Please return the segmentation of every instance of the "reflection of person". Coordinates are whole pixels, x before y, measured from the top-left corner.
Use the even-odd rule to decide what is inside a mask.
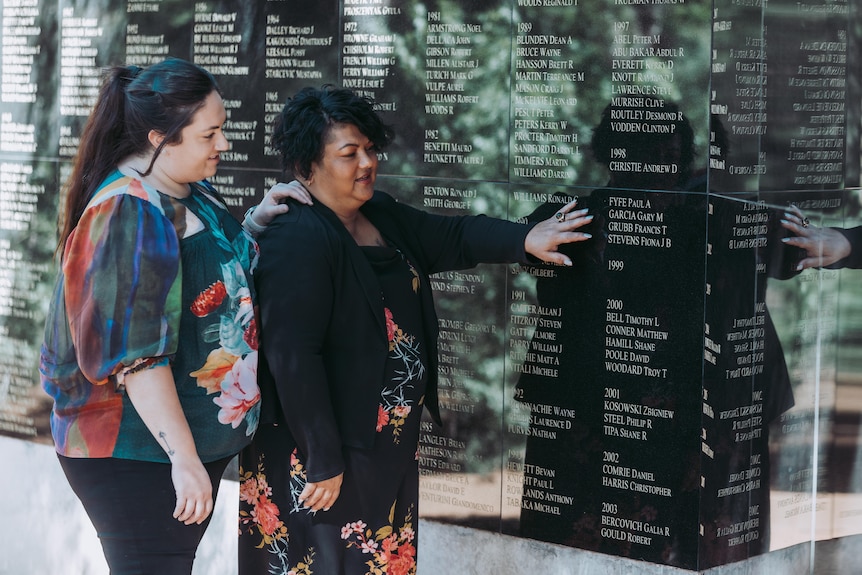
[[[654,109],[650,109],[651,117],[660,119],[643,121],[638,124],[642,129],[635,131],[621,131],[615,128],[615,124],[621,123],[620,118],[641,118],[645,107],[637,105],[608,105],[603,111],[599,124],[594,128],[591,143],[591,151],[596,161],[608,168],[609,176],[607,187],[652,190],[680,190],[691,176],[691,169],[695,156],[694,133],[688,118],[682,114],[676,103],[652,99]],[[651,125],[650,129],[642,128]]]
[[[596,160],[608,167],[609,183],[580,201],[596,218],[587,228],[593,239],[561,248],[575,264],[571,269],[535,269],[538,304],[547,309],[560,309],[560,326],[553,340],[562,349],[556,378],[530,366],[530,357],[542,361],[541,341],[535,333],[515,394],[533,410],[534,430],[526,437],[525,469],[546,469],[553,478],[554,501],[569,501],[550,514],[534,489],[525,489],[543,479],[526,477],[520,520],[520,534],[528,537],[618,555],[682,566],[696,565],[697,460],[700,393],[694,383],[699,380],[702,349],[702,273],[705,226],[703,195],[664,191],[681,189],[687,181],[694,156],[693,133],[688,120],[671,101],[661,105],[664,121],[651,123],[652,130],[635,133],[615,131],[612,118],[644,114],[640,108],[608,106],[594,130],[590,148]],[[624,357],[608,343],[608,309],[635,316],[655,318],[655,329],[669,335],[665,340],[637,340],[653,349],[649,366],[667,369],[665,378],[641,377],[606,370],[608,352]],[[675,414],[671,419],[657,420],[645,443],[607,436],[604,403],[618,391],[625,405],[641,405]],[[654,485],[673,490],[673,499],[608,487],[615,478],[602,471],[608,466],[654,473]],[[620,205],[640,207],[632,211],[650,218],[659,213],[665,232],[653,237],[669,248],[645,248],[619,219]],[[555,429],[551,440],[540,426],[549,404],[576,412],[570,427]],[[646,545],[610,536],[621,532],[615,526],[639,523],[663,526]],[[530,222],[554,211],[564,198],[556,198],[527,217]],[[624,264],[624,268],[610,266],[611,261]],[[608,461],[610,453],[620,461]]]
[[[785,213],[781,223],[792,235],[783,239],[787,244],[796,246],[805,252],[798,265],[799,270],[811,268],[840,269],[862,269],[862,226],[847,228],[818,227],[812,224],[807,216],[796,206],[791,206]],[[818,481],[818,491],[843,492],[857,494],[861,491],[859,471],[862,458],[862,443],[857,426],[855,442],[853,435],[853,427],[849,425],[840,432],[835,431],[829,440],[830,448],[825,451],[824,460],[816,463],[817,468],[830,470],[826,481]],[[842,397],[842,386],[846,389],[854,386],[854,376],[858,376],[859,369],[853,365],[852,358],[858,354],[859,329],[852,327],[858,325],[858,318],[854,316],[856,307],[846,304],[859,296],[858,281],[841,282],[841,295],[836,312],[845,326],[851,326],[841,334],[837,334],[838,362],[837,371],[842,372],[851,372],[851,376],[844,375],[836,378],[832,392],[835,397]],[[862,419],[862,409],[855,403],[845,401],[830,418],[837,423]],[[847,516],[846,511],[842,509],[841,514]]]
[[[222,131],[226,113],[214,79],[208,72],[183,60],[171,59],[142,70],[134,66],[113,68],[105,80],[95,108],[84,129],[70,180],[60,238],[62,265],[48,317],[41,357],[42,385],[53,398],[52,431],[61,466],[95,526],[112,573],[190,573],[197,546],[207,526],[221,476],[229,460],[248,442],[257,425],[260,396],[256,382],[257,334],[250,274],[256,258],[256,247],[205,179],[215,175],[220,153],[230,147]],[[258,210],[258,224],[285,210],[271,194]]]
[[[713,417],[705,420],[706,443],[713,451],[703,459],[704,495],[701,501],[702,529],[701,564],[708,567],[740,560],[769,551],[771,532],[771,476],[774,461],[770,458],[771,428],[794,403],[792,382],[779,335],[766,302],[770,280],[785,280],[795,276],[796,250],[780,242],[784,232],[779,223],[780,212],[767,205],[735,198],[712,196],[709,239],[713,248],[708,260],[708,278],[710,293],[707,299],[706,322],[710,330],[709,340],[721,345],[721,352],[713,356],[714,363],[705,363],[704,383]],[[756,235],[743,236],[739,232],[757,228]],[[752,525],[734,533],[734,525]],[[758,226],[739,225],[747,221],[758,221]],[[740,482],[741,477],[754,478],[749,482]]]
[[[609,105],[592,134],[592,154],[611,172],[608,184],[580,201],[596,218],[586,229],[593,239],[561,248],[574,263],[573,269],[538,270],[535,287],[540,306],[560,310],[561,325],[553,340],[562,348],[557,377],[548,377],[530,365],[529,353],[518,384],[517,397],[532,408],[536,428],[526,438],[525,469],[552,469],[555,501],[568,501],[555,514],[529,499],[542,493],[526,489],[519,527],[523,536],[689,568],[738,560],[768,549],[769,484],[768,425],[793,404],[790,380],[778,337],[765,305],[766,277],[785,278],[792,274],[776,217],[757,229],[767,230],[768,247],[732,250],[727,248],[739,221],[752,217],[756,204],[707,197],[704,174],[693,173],[694,135],[690,123],[669,101],[650,111],[654,121],[639,124],[640,133],[616,131],[612,119],[644,117],[643,109]],[[725,337],[749,319],[763,337],[737,342],[739,349],[747,348],[763,369],[746,378],[726,379],[745,358]],[[546,440],[540,425],[549,404],[574,410],[572,425]],[[650,419],[645,442],[619,437],[630,419],[636,424],[648,407],[673,416]],[[745,522],[760,504],[753,541],[731,546],[728,541],[734,524]],[[647,473],[652,486],[669,489],[671,498],[626,489],[630,473]],[[737,488],[737,478],[752,469],[751,457],[757,455],[763,461],[752,473],[763,472],[740,495],[717,496],[721,487]],[[624,535],[625,525],[652,525],[648,545]],[[721,346],[712,363],[703,362],[705,334]],[[659,327],[655,341],[639,334],[638,317]],[[556,208],[553,202],[538,208],[527,220],[540,219]],[[726,417],[717,421],[702,416],[704,403]],[[707,444],[715,453],[710,457],[701,454],[701,431],[708,431]],[[735,430],[755,427],[749,440]],[[544,343],[534,337],[529,350],[536,352]],[[524,485],[534,485],[542,479],[526,477]],[[754,410],[757,417],[730,414]],[[712,394],[704,402],[701,385]],[[706,259],[707,242],[714,246]],[[704,334],[705,317],[710,331]]]
[[[436,272],[469,267],[481,262],[524,261],[528,253],[544,261],[567,262],[556,246],[588,237],[577,230],[591,219],[571,203],[558,210],[560,215],[532,227],[482,216],[444,217],[417,211],[374,189],[379,152],[392,137],[373,109],[373,103],[347,90],[328,87],[321,89],[306,88],[286,103],[271,140],[286,173],[291,173],[312,193],[314,206],[294,206],[286,216],[277,217],[260,237],[261,263],[256,279],[261,301],[263,424],[250,448],[241,454],[240,573],[284,573],[303,562],[311,571],[333,575],[374,571],[415,573],[418,484],[417,452],[420,414],[423,404],[439,420],[437,393],[437,322],[428,275]]]
[[[691,276],[689,290],[682,290],[666,324],[677,318],[677,327],[669,333],[686,333],[719,347],[700,351],[698,355],[709,359],[689,379],[701,378],[706,399],[703,403],[719,415],[717,419],[705,418],[703,423],[691,416],[677,428],[687,439],[699,442],[701,429],[711,454],[701,457],[698,443],[690,443],[685,458],[692,470],[697,465],[695,455],[701,459],[699,485],[685,478],[688,498],[678,499],[679,521],[690,532],[681,534],[680,543],[672,553],[691,562],[696,555],[700,566],[712,566],[742,559],[768,551],[770,535],[770,492],[769,427],[794,404],[791,382],[778,334],[766,305],[767,278],[786,279],[794,274],[795,251],[781,244],[782,231],[775,211],[756,203],[715,196],[709,197],[709,229],[688,220],[703,221],[707,205],[696,198],[707,190],[708,174],[682,168],[675,184],[698,195],[661,194],[680,207],[688,205],[688,216],[676,219],[677,242],[692,245],[687,255],[669,263],[665,277],[680,282]],[[710,118],[711,157],[725,162],[729,154],[727,134],[718,117]],[[749,526],[739,542],[733,526],[747,522]],[[759,477],[740,491],[737,477]],[[695,396],[689,396],[688,409],[700,413]],[[711,247],[705,269],[700,266],[708,242]],[[743,332],[737,326],[751,321],[757,328]],[[692,135],[690,128],[678,127],[670,132]],[[763,225],[745,226],[739,223],[753,220]],[[705,299],[693,294],[705,289],[709,291]],[[698,525],[690,523],[699,508]],[[756,417],[744,416],[748,410],[757,412]],[[677,411],[681,419],[687,416],[683,410]],[[699,529],[700,540],[691,537]],[[692,498],[702,491],[699,502]],[[704,319],[708,332],[702,332]],[[679,156],[693,158],[693,153]]]
[[[857,227],[846,229],[811,226],[808,218],[795,206],[791,206],[781,222],[782,226],[794,234],[783,239],[786,244],[800,248],[805,251],[805,257],[800,260],[797,267],[798,271],[814,267],[840,268],[844,267],[856,269],[862,268],[862,251],[852,249],[859,246],[862,241],[862,227]]]

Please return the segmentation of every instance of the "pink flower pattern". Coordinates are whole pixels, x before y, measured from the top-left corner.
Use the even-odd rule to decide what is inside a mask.
[[[257,352],[252,352],[245,357],[237,360],[230,372],[226,374],[220,386],[221,392],[219,396],[214,398],[213,402],[221,408],[218,414],[218,421],[223,424],[231,424],[233,428],[237,428],[242,422],[249,410],[260,401],[260,391],[257,385]]]
[[[285,564],[289,539],[287,527],[280,517],[281,511],[272,500],[272,490],[266,477],[265,470],[261,459],[256,472],[247,471],[240,467],[240,499],[239,524],[241,534],[244,530],[252,536],[255,532],[261,537],[259,547],[267,546],[274,557],[283,563],[279,565],[271,564],[269,573],[283,575],[313,575],[312,568],[314,553],[311,549],[304,558],[291,567]]]
[[[275,540],[287,539],[287,529],[279,517],[280,511],[276,504],[271,501],[272,490],[268,483],[262,461],[258,463],[258,472],[246,471],[240,468],[240,506],[239,519],[241,531],[246,525],[251,533],[255,529],[262,535],[264,542],[268,544]]]
[[[367,527],[366,523],[359,521],[346,524],[341,530],[341,538],[347,542],[347,549],[353,548],[372,557],[366,563],[369,568],[367,575],[416,575],[416,558],[415,535],[412,525],[412,517],[413,509],[411,505],[411,509],[406,516],[404,522],[396,531],[392,525],[383,526],[374,533]]]
[[[237,428],[245,421],[247,425],[246,434],[252,436],[258,427],[260,392],[257,386],[258,336],[256,310],[251,292],[239,262],[234,261],[222,265],[224,280],[214,283],[198,295],[190,309],[198,318],[213,316],[213,323],[205,328],[204,338],[208,339],[217,333],[219,346],[210,352],[203,366],[189,374],[209,393],[221,392],[213,401],[220,409],[216,415],[219,423]]]
[[[392,506],[388,516],[370,521],[358,520],[332,527],[333,532],[309,534],[306,529],[315,514],[297,501],[307,483],[306,459],[296,448],[290,453],[289,466],[271,470],[275,490],[271,489],[260,458],[257,473],[241,470],[240,501],[240,525],[245,543],[247,534],[253,537],[245,548],[251,553],[266,552],[270,555],[258,564],[267,565],[266,573],[274,575],[310,575],[315,566],[315,575],[321,567],[313,564],[318,538],[338,537],[345,548],[341,565],[351,573],[371,575],[416,575],[416,533],[413,527],[416,504],[415,496],[408,496],[393,506],[389,490],[375,491],[376,476],[394,471],[415,458],[426,368],[422,360],[426,352],[414,335],[421,325],[418,314],[404,313],[399,326],[398,315],[386,304],[384,310],[385,327],[389,345],[385,380],[378,406],[376,426],[379,441],[375,442],[373,460],[367,468],[363,463],[354,473],[362,475],[360,486],[370,490],[368,506],[373,510],[379,505]],[[416,302],[396,286],[388,295],[403,295],[392,299],[397,313],[402,301]],[[399,286],[416,292],[419,288],[418,274],[410,267],[409,286]],[[406,485],[412,485],[418,477],[405,477]],[[294,563],[299,555],[305,556],[301,562]],[[343,513],[345,508],[338,508],[333,513]],[[287,455],[281,447],[279,458]],[[361,510],[356,516],[366,516]]]

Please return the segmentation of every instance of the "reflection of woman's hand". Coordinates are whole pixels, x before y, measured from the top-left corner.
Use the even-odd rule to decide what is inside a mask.
[[[343,479],[343,472],[335,477],[314,483],[308,482],[299,497],[299,502],[304,504],[305,508],[310,509],[316,512],[322,509],[327,512],[338,498]]]
[[[526,252],[546,262],[571,266],[572,262],[568,257],[557,251],[560,245],[590,239],[591,235],[587,233],[575,231],[593,221],[593,215],[587,215],[587,209],[573,211],[577,202],[577,198],[561,208],[555,215],[539,223],[531,229],[525,240],[525,248]]]
[[[782,226],[795,235],[783,239],[783,243],[804,249],[807,257],[801,260],[797,266],[797,270],[802,270],[808,268],[829,266],[849,256],[852,248],[845,236],[835,229],[812,226],[797,206],[791,206],[790,210],[786,213],[781,221]]]
[[[251,218],[253,222],[257,227],[264,228],[278,215],[289,211],[289,207],[284,200],[291,198],[308,205],[312,205],[312,198],[308,191],[298,182],[295,180],[289,183],[277,183],[270,189],[252,213]]]

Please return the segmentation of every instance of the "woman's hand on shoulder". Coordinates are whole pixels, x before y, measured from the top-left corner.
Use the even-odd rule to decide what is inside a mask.
[[[295,180],[288,183],[277,183],[270,189],[261,201],[247,217],[251,219],[254,226],[262,228],[266,227],[276,216],[289,211],[289,207],[285,200],[292,198],[304,204],[310,205],[313,203],[311,194],[297,181]]]
[[[575,210],[577,198],[562,207],[551,217],[539,223],[530,230],[525,240],[525,251],[539,259],[545,262],[571,266],[572,262],[569,257],[558,251],[559,246],[568,243],[583,241],[592,238],[591,234],[577,231],[592,221],[593,216],[588,214],[588,209]]]

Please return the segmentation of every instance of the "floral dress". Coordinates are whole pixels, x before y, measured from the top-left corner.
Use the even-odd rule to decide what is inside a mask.
[[[249,443],[259,421],[260,393],[257,384],[258,343],[252,273],[257,261],[257,245],[218,199],[208,182],[194,183],[189,197],[176,199],[117,172],[107,178],[88,205],[68,240],[47,320],[40,364],[43,388],[55,399],[50,423],[57,452],[67,457],[116,458],[169,463],[162,446],[154,439],[124,391],[125,374],[158,365],[170,365],[180,401],[202,461],[208,462],[232,456]]]
[[[242,575],[262,574],[285,575],[407,575],[416,573],[418,481],[418,436],[426,379],[426,347],[421,337],[422,323],[418,292],[420,281],[415,270],[397,249],[385,247],[362,247],[381,285],[389,346],[386,374],[381,388],[377,422],[377,436],[373,450],[344,447],[345,472],[340,496],[330,511],[314,513],[303,508],[297,499],[306,485],[304,460],[286,426],[262,426],[254,443],[242,453],[240,472],[240,571]],[[267,452],[275,453],[290,449],[291,457],[267,457]]]

